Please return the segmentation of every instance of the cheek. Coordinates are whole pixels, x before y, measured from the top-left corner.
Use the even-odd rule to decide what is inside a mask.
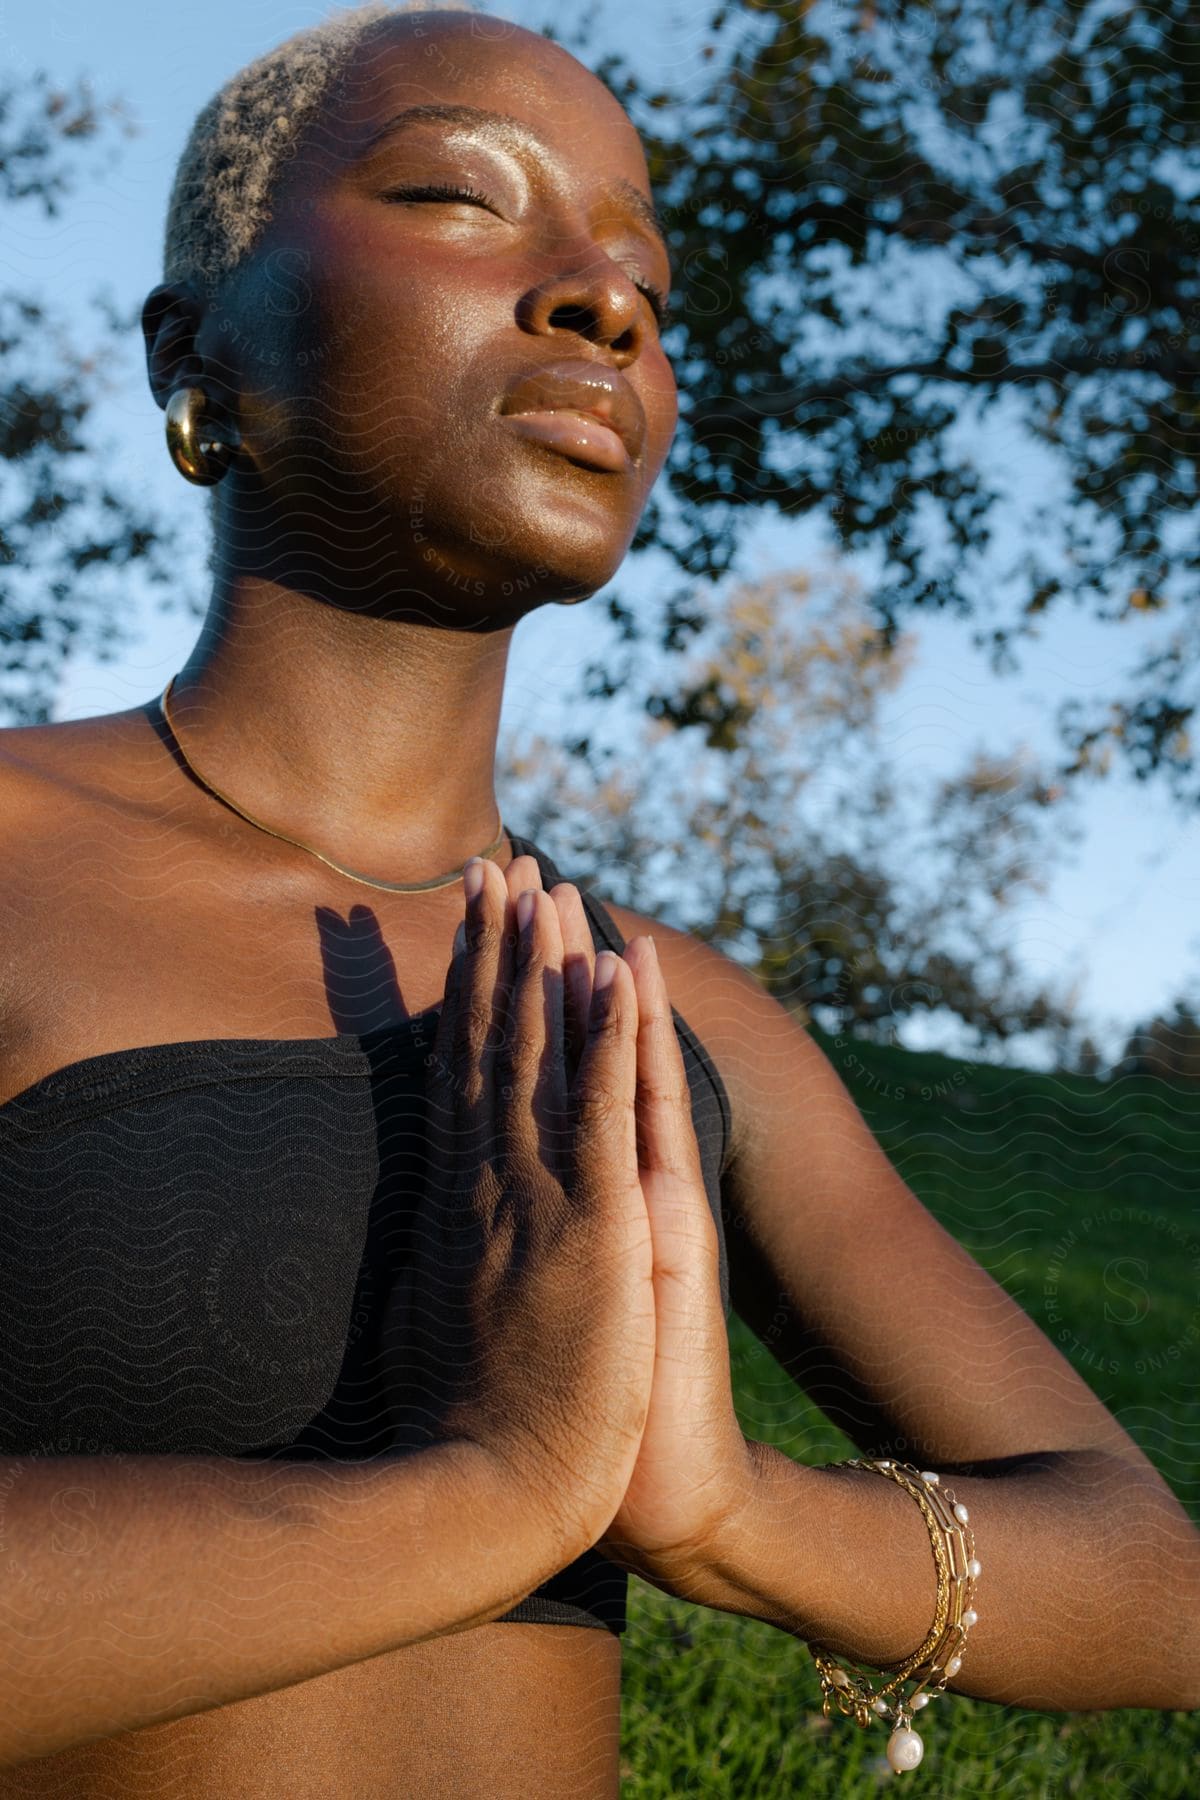
[[[479,367],[496,332],[511,324],[511,299],[490,293],[474,271],[469,281],[460,260],[391,256],[340,257],[334,245],[324,269],[337,271],[335,278],[311,279],[292,334],[297,394],[319,392],[336,429],[353,421],[366,430],[393,422],[440,422],[450,430],[457,415],[488,406],[492,397]]]
[[[336,279],[312,282],[308,301],[291,329],[292,363],[298,393],[320,393],[326,404],[336,406],[339,391],[354,406],[373,394],[377,403],[410,373],[414,385],[431,372],[427,366],[429,342],[428,298],[415,283],[402,280],[390,283],[380,280],[378,271],[341,270]]]
[[[440,378],[443,360],[431,339],[426,298],[410,283],[382,284],[374,270],[355,279],[343,272],[336,282],[309,282],[305,302],[285,323],[280,367],[273,371],[257,406],[260,442],[273,445],[283,459],[307,470],[319,465],[330,475],[338,466],[352,473],[357,484],[395,476],[395,463],[414,472],[439,452],[453,411]]]
[[[281,386],[292,376],[297,396],[320,391],[333,371],[340,371],[353,386],[387,374],[400,363],[417,359],[436,327],[438,310],[453,272],[428,269],[426,259],[369,229],[358,213],[347,218],[319,213],[307,216],[301,229],[288,230],[289,218],[278,222],[276,240],[262,256],[247,313],[284,349]]]

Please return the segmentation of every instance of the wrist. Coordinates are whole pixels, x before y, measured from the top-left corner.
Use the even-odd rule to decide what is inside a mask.
[[[710,1593],[717,1597],[706,1602],[726,1610],[763,1618],[762,1605],[770,1584],[763,1580],[764,1559],[774,1518],[776,1536],[781,1523],[779,1485],[783,1463],[790,1470],[796,1466],[771,1445],[755,1440],[746,1440],[742,1477],[736,1497],[713,1540],[707,1560],[707,1582]],[[798,1525],[793,1498],[789,1521],[792,1531]]]
[[[554,1484],[547,1476],[473,1438],[461,1437],[439,1443],[460,1524],[457,1540],[465,1549],[482,1551],[520,1580],[521,1590],[507,1605],[519,1599],[580,1556],[591,1541],[583,1524],[562,1503]]]
[[[778,1477],[778,1464],[788,1460],[768,1445],[743,1438],[742,1453],[723,1490],[722,1507],[701,1539],[669,1556],[656,1556],[653,1566],[636,1570],[646,1579],[676,1597],[713,1608],[762,1618],[761,1585],[757,1572],[761,1564],[765,1530],[773,1510],[771,1495]]]

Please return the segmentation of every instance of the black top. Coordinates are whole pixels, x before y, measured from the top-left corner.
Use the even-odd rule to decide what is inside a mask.
[[[426,1014],[385,1030],[319,1039],[213,1039],[118,1050],[69,1063],[0,1107],[0,1454],[184,1454],[356,1460],[385,1453],[393,1444],[378,1364],[377,1336],[387,1291],[409,1252],[412,1196],[424,1184],[423,1073],[437,1018]],[[508,1612],[502,1619],[625,1628],[626,1575],[591,1549]],[[731,1106],[720,1074],[684,1020],[675,1012],[708,1196],[719,1234],[721,1298],[728,1316],[728,1275],[719,1193],[731,1145]],[[623,950],[624,941],[604,906],[580,889],[596,949]],[[510,832],[514,854],[535,856],[547,891],[563,878],[547,856]]]

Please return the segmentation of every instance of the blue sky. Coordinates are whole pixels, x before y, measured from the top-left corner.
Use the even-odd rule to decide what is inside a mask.
[[[64,80],[87,72],[101,97],[123,96],[139,127],[113,171],[83,188],[58,221],[44,226],[30,214],[0,249],[0,284],[41,288],[70,319],[83,317],[84,296],[104,288],[126,312],[158,281],[161,225],[176,159],[197,109],[236,68],[330,9],[320,0],[208,0],[203,7],[149,7],[122,0],[0,0],[0,67],[14,74],[42,67]],[[1185,986],[1200,987],[1200,828],[1173,808],[1164,795],[1119,776],[1087,794],[1082,813],[1086,836],[1043,894],[1013,908],[1012,931],[1022,961],[1040,980],[1075,987],[1081,1009],[1106,1047],[1136,1018],[1167,1005]],[[974,746],[1002,751],[1023,742],[1042,754],[1053,752],[1052,713],[1062,698],[1112,692],[1135,647],[1123,630],[1102,628],[1068,608],[1052,618],[1016,676],[992,677],[961,622],[931,618],[912,621],[919,643],[915,669],[885,713],[886,743],[898,767],[918,777],[957,767]],[[503,725],[551,730],[546,691],[571,688],[601,640],[600,596],[581,608],[547,608],[522,623],[514,644]],[[150,398],[135,332],[124,365],[106,371],[112,386],[101,417],[114,454],[167,507],[195,519],[196,581],[203,569],[203,497],[180,481],[163,449],[161,416]],[[185,658],[197,626],[184,616],[161,617],[143,605],[138,642],[114,665],[75,662],[63,686],[56,716],[69,718],[122,709],[158,693]],[[678,0],[647,0],[635,10],[621,0],[596,0],[595,47],[621,47],[635,64],[672,85],[686,85],[699,72],[699,11]],[[748,538],[742,566],[748,574],[820,557],[821,542],[807,522],[760,526]],[[492,13],[537,28],[556,11],[560,33],[589,9],[539,0],[507,0]],[[998,424],[990,448],[1013,466],[1014,479],[1037,480],[1024,447]],[[904,1033],[908,1042],[957,1046],[937,1025],[915,1024]],[[625,598],[635,600],[639,585],[627,566],[617,580]]]

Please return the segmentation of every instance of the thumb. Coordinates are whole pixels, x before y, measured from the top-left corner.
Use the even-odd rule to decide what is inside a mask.
[[[639,1027],[637,1045],[637,1122],[640,1176],[655,1239],[655,1262],[657,1271],[682,1277],[694,1263],[698,1250],[704,1262],[719,1255],[718,1242],[704,1181],[703,1168],[692,1114],[691,1093],[665,981],[652,938],[639,940],[635,980],[638,989]]]

